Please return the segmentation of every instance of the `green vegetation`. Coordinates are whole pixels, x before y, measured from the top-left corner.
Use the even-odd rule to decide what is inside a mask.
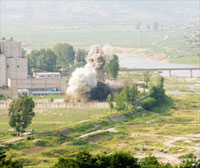
[[[141,102],[141,105],[145,110],[149,110],[153,109],[156,105],[157,102],[155,98],[149,97],[145,99]]]
[[[87,54],[88,54],[86,50],[82,49],[78,49],[76,52],[75,61],[76,67],[80,67],[85,65],[86,63],[86,58]]]
[[[154,108],[155,106],[166,102],[167,96],[165,95],[164,84],[164,77],[160,77],[159,79],[159,83],[155,86],[153,86],[151,87],[149,92],[149,96],[141,102],[141,106],[146,110],[150,110]]]
[[[162,103],[162,102],[166,96],[165,94],[164,85],[164,77],[160,77],[159,79],[159,83],[155,86],[152,86],[150,89],[149,93],[149,97],[155,98],[156,99],[158,104],[161,103]]]
[[[54,51],[57,56],[57,65],[58,69],[62,70],[65,74],[66,73],[70,65],[73,65],[75,57],[75,52],[73,46],[72,46],[68,44],[64,43],[62,44],[58,44],[54,46]]]
[[[51,49],[39,49],[41,50],[36,51],[38,50],[32,50],[30,54],[27,55],[28,59],[28,66],[29,74],[33,74],[31,73],[35,70],[55,71],[56,71],[56,63],[57,57]]]
[[[53,50],[48,48],[49,49],[42,49],[44,48],[37,50],[32,50],[30,54],[27,55],[28,59],[28,65],[29,63],[28,70],[30,75],[32,75],[32,72],[35,70],[42,70],[52,72],[59,71],[66,75],[70,72],[69,71],[76,67],[80,67],[85,65],[86,61],[85,59],[87,55],[87,52],[83,49],[79,49],[75,52],[74,48],[70,45],[65,43],[61,44],[59,44],[55,45]]]
[[[118,56],[114,54],[113,57],[109,62],[109,63],[106,64],[105,69],[106,75],[109,77],[116,79],[118,74],[119,68],[119,61]]]
[[[20,98],[15,99],[10,103],[9,110],[9,122],[10,126],[15,128],[18,133],[20,133],[24,131],[25,129],[26,128],[31,124],[32,120],[32,119],[35,115],[34,111],[33,110],[35,106],[35,104],[32,98],[27,98],[29,97],[25,96]]]
[[[150,72],[144,72],[144,80],[145,84],[144,88],[148,88],[149,86],[150,79],[151,75],[150,77]]]
[[[51,168],[62,168],[66,167],[71,168],[194,168],[198,165],[199,161],[192,159],[194,160],[184,160],[180,165],[174,166],[173,166],[169,163],[165,163],[159,162],[157,158],[156,157],[151,155],[144,158],[140,161],[136,158],[131,155],[131,154],[123,152],[119,152],[111,154],[102,154],[92,155],[88,152],[84,151],[83,152],[79,152],[75,157],[76,158],[59,158],[58,162]]]
[[[0,94],[0,101],[2,100],[6,100],[5,99],[4,95]]]
[[[6,156],[5,151],[0,151],[0,167],[3,168],[23,168],[22,164],[20,162],[11,160],[12,159],[7,159]]]
[[[78,168],[123,168],[127,167],[132,168],[140,168],[139,164],[136,158],[132,157],[131,155],[127,153],[119,152],[114,154],[108,155],[100,155],[93,156],[89,153],[84,151],[77,154],[75,159],[68,159],[60,158],[58,162],[52,167],[55,168],[69,167]]]
[[[30,47],[35,49],[46,48],[53,48],[56,44],[61,42],[70,44],[76,48],[80,48],[87,49],[91,45],[98,44],[102,45],[106,43],[105,42],[114,47],[114,51],[127,52],[132,52],[150,59],[163,60],[170,62],[181,64],[188,64],[199,65],[199,42],[198,33],[194,34],[198,31],[198,25],[193,31],[193,28],[187,28],[187,23],[183,23],[182,22],[183,26],[177,26],[170,23],[159,22],[158,30],[155,31],[153,28],[155,24],[148,22],[144,22],[140,24],[140,29],[136,29],[136,23],[129,25],[113,25],[91,26],[78,26],[74,30],[74,26],[67,25],[65,30],[61,30],[53,29],[45,30],[41,27],[37,27],[38,31],[35,30],[35,27],[27,27],[19,28],[14,26],[10,27],[8,26],[2,33],[7,37],[8,37],[15,32],[15,38],[26,42],[22,44],[24,49],[29,49]],[[156,58],[153,56],[157,55]],[[37,43],[34,41],[37,40]]]
[[[135,106],[136,101],[138,97],[138,93],[139,93],[136,85],[132,85],[134,86],[127,86],[119,93],[115,93],[114,97],[114,101],[116,105],[115,104],[115,109],[118,111],[124,110],[133,109]]]
[[[189,81],[176,79],[178,78],[165,78],[165,84],[163,87],[168,97],[164,103],[160,103],[153,108],[147,111],[140,108],[135,108],[129,103],[127,110],[116,111],[116,109],[100,108],[86,108],[82,107],[78,108],[42,109],[35,109],[35,116],[28,128],[34,129],[34,135],[19,137],[23,139],[16,141],[7,143],[3,148],[7,148],[7,157],[24,163],[24,167],[29,168],[49,168],[55,164],[61,156],[64,160],[68,158],[75,160],[78,151],[82,151],[86,149],[91,153],[92,157],[98,155],[104,155],[106,150],[106,155],[110,155],[120,151],[127,152],[135,158],[142,158],[152,153],[156,158],[166,160],[170,155],[170,162],[172,157],[176,155],[178,160],[191,159],[190,153],[196,154],[198,141],[193,141],[195,135],[200,133],[198,124],[199,120],[199,96],[196,91],[190,92],[186,89],[183,91],[178,84],[197,85],[198,81],[193,80]],[[3,142],[16,138],[16,133],[8,133],[9,125],[8,111],[5,109],[0,109],[0,141]],[[156,73],[151,73],[151,82],[154,87],[160,85],[160,78]],[[144,81],[143,73],[129,74],[135,76],[134,80]],[[117,80],[127,80],[126,74],[120,72]],[[45,99],[49,100],[51,97],[35,97],[34,100],[40,101],[40,99]],[[66,96],[52,97],[55,99],[57,98],[68,99]],[[139,93],[139,96],[143,95],[148,97],[148,93]],[[144,89],[139,84],[137,90]],[[177,89],[174,95],[171,89]],[[186,161],[180,165],[187,165]],[[184,156],[187,152],[189,156]],[[180,166],[176,168],[184,168]]]

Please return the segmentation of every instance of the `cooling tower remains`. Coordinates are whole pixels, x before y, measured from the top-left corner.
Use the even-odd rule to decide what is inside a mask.
[[[67,94],[71,95],[72,97],[77,98],[92,100],[98,100],[102,101],[106,99],[109,93],[110,95],[112,88],[105,83],[104,74],[104,70],[105,64],[111,60],[112,56],[112,48],[108,46],[101,47],[100,45],[93,45],[92,47],[91,45],[86,61],[87,59],[87,64],[82,68],[77,68],[72,74],[72,76],[69,81],[69,86],[67,90]]]

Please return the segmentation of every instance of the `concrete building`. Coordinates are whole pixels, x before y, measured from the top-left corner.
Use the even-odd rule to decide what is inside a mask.
[[[4,37],[0,43],[0,87],[7,86],[9,77],[10,78],[17,78],[15,79],[27,78],[28,76],[28,62],[27,58],[23,58],[21,54],[21,43],[19,42],[13,41],[13,38],[9,38],[11,39],[6,41]]]
[[[12,37],[8,40],[6,40],[3,37],[1,42],[0,40],[0,94],[2,94],[6,96],[7,97],[14,98],[20,96],[24,94],[29,95],[39,95],[56,94],[60,94],[65,93],[66,89],[66,78],[61,78],[61,74],[58,72],[50,72],[36,73],[34,74],[34,78],[28,78],[28,60],[27,58],[23,58],[21,54],[21,44],[22,43],[14,41]]]

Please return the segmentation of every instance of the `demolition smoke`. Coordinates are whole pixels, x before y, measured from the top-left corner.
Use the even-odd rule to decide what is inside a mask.
[[[96,95],[95,97],[90,94],[91,93],[95,94],[100,94],[100,92],[95,92],[101,88],[103,88],[103,90],[105,90],[107,96],[108,92],[108,89],[104,89],[107,87],[104,83],[104,67],[106,63],[107,62],[111,59],[112,55],[112,51],[111,47],[107,46],[104,46],[103,48],[98,45],[91,46],[91,47],[87,57],[87,63],[84,68],[78,68],[72,73],[72,77],[69,81],[69,86],[67,90],[67,94],[77,98],[79,97],[84,98],[98,99]],[[101,95],[100,98],[101,96],[100,100],[106,96]]]

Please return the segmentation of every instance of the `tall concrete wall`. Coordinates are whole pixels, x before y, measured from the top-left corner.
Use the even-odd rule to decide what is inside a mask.
[[[5,86],[7,86],[7,80],[6,69],[7,71],[6,63],[6,59],[5,55],[1,54],[0,55],[0,87]]]
[[[27,58],[8,58],[7,61],[7,78],[27,78],[28,76],[28,62]]]
[[[8,79],[8,85],[10,88],[27,89],[31,89],[50,88],[60,88],[62,93],[65,93],[66,91],[67,84],[66,83],[67,78],[26,78],[22,79]]]
[[[21,43],[19,42],[14,41],[10,40],[3,40],[0,42],[1,52],[4,53],[7,58],[21,58]]]

